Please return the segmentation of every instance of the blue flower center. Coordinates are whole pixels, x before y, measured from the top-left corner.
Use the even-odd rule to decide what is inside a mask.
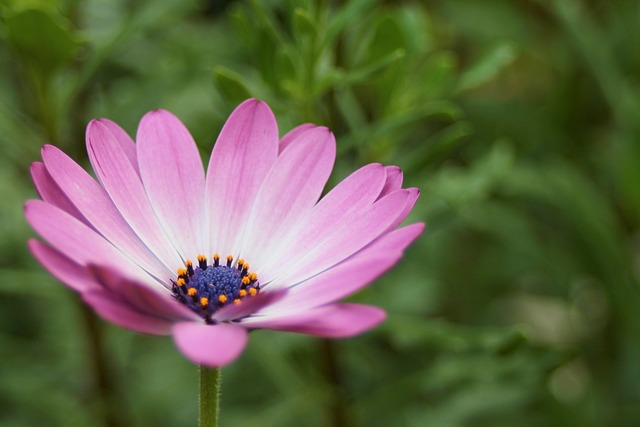
[[[212,316],[217,310],[228,304],[241,304],[243,299],[257,295],[261,289],[255,273],[249,272],[249,264],[242,259],[235,261],[232,256],[226,257],[226,263],[221,264],[219,255],[215,254],[210,265],[204,255],[198,255],[198,265],[196,266],[189,260],[185,261],[185,268],[178,269],[177,278],[173,283],[172,290],[175,298],[205,319],[206,323],[214,323]]]

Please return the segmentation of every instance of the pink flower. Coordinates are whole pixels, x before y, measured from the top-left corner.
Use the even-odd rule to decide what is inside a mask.
[[[279,141],[276,120],[266,103],[248,99],[232,113],[215,144],[206,175],[195,143],[185,126],[171,113],[159,110],[146,114],[139,124],[135,142],[116,124],[103,118],[89,123],[86,135],[88,155],[99,183],[58,148],[48,145],[42,148],[43,163],[35,162],[30,170],[41,199],[26,202],[26,219],[48,245],[32,238],[28,243],[33,254],[50,273],[77,292],[99,316],[122,327],[149,334],[172,335],[178,348],[193,362],[217,367],[231,362],[243,351],[250,329],[270,329],[337,338],[352,336],[378,325],[386,315],[381,309],[365,305],[336,302],[370,283],[400,260],[403,250],[424,230],[424,224],[418,223],[396,229],[411,210],[420,192],[416,188],[402,189],[402,173],[398,167],[370,164],[356,171],[319,199],[334,164],[336,143],[329,129],[308,124],[297,127]]]

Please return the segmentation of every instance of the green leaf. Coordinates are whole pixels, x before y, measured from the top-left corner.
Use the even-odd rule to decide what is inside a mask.
[[[400,49],[397,49],[373,62],[349,71],[340,85],[350,85],[374,78],[377,73],[383,72],[397,62],[404,58],[405,54],[404,50]]]
[[[244,84],[240,75],[222,66],[219,66],[214,69],[214,78],[216,85],[225,98],[232,104],[237,104],[247,99],[252,97],[251,92],[248,87]]]
[[[386,16],[378,23],[375,34],[370,46],[370,55],[372,60],[384,57],[397,50],[404,48],[405,44],[404,38],[400,26],[394,18],[390,16]]]
[[[305,10],[300,8],[296,8],[294,12],[293,19],[293,27],[298,37],[313,36],[317,31],[316,26],[313,17]]]
[[[517,58],[517,51],[515,45],[511,42],[503,42],[494,47],[482,58],[468,70],[461,75],[457,90],[460,92],[476,88],[492,80]]]
[[[10,12],[6,17],[6,35],[8,42],[45,74],[49,73],[73,59],[84,42],[74,34],[69,22],[53,10],[47,10],[31,8]]]

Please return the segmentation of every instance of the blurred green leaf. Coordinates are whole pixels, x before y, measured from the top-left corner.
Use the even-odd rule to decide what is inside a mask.
[[[242,82],[242,76],[222,66],[219,66],[214,69],[214,77],[217,87],[223,94],[230,104],[238,104],[252,96],[250,91],[246,85]]]
[[[43,74],[47,74],[68,62],[75,57],[81,47],[84,43],[73,31],[70,24],[61,16],[49,9],[40,9],[29,8],[21,10],[13,10],[8,12],[5,18],[7,39],[24,57],[33,63]]]
[[[512,42],[504,41],[495,46],[471,67],[460,76],[460,80],[456,91],[461,92],[476,88],[496,78],[501,71],[515,60],[517,56],[517,51],[515,46]]]

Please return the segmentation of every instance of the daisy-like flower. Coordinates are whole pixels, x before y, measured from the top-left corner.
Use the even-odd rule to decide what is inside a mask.
[[[335,160],[336,142],[329,129],[305,123],[279,139],[275,118],[266,103],[248,99],[233,112],[223,128],[214,147],[206,175],[196,144],[185,126],[169,112],[160,110],[147,113],[139,124],[135,143],[117,124],[105,119],[91,121],[86,132],[87,152],[98,181],[55,146],[45,145],[42,150],[43,161],[32,164],[31,173],[41,199],[26,202],[26,219],[47,244],[32,238],[28,243],[33,254],[49,272],[79,294],[99,316],[122,327],[149,334],[172,335],[179,350],[194,363],[215,367],[231,362],[244,350],[250,330],[270,329],[330,337],[349,337],[376,326],[386,317],[384,311],[373,306],[336,302],[372,282],[401,258],[403,250],[425,229],[422,223],[397,228],[411,210],[419,194],[418,189],[401,189],[402,173],[398,167],[370,164],[354,172],[320,199]]]

